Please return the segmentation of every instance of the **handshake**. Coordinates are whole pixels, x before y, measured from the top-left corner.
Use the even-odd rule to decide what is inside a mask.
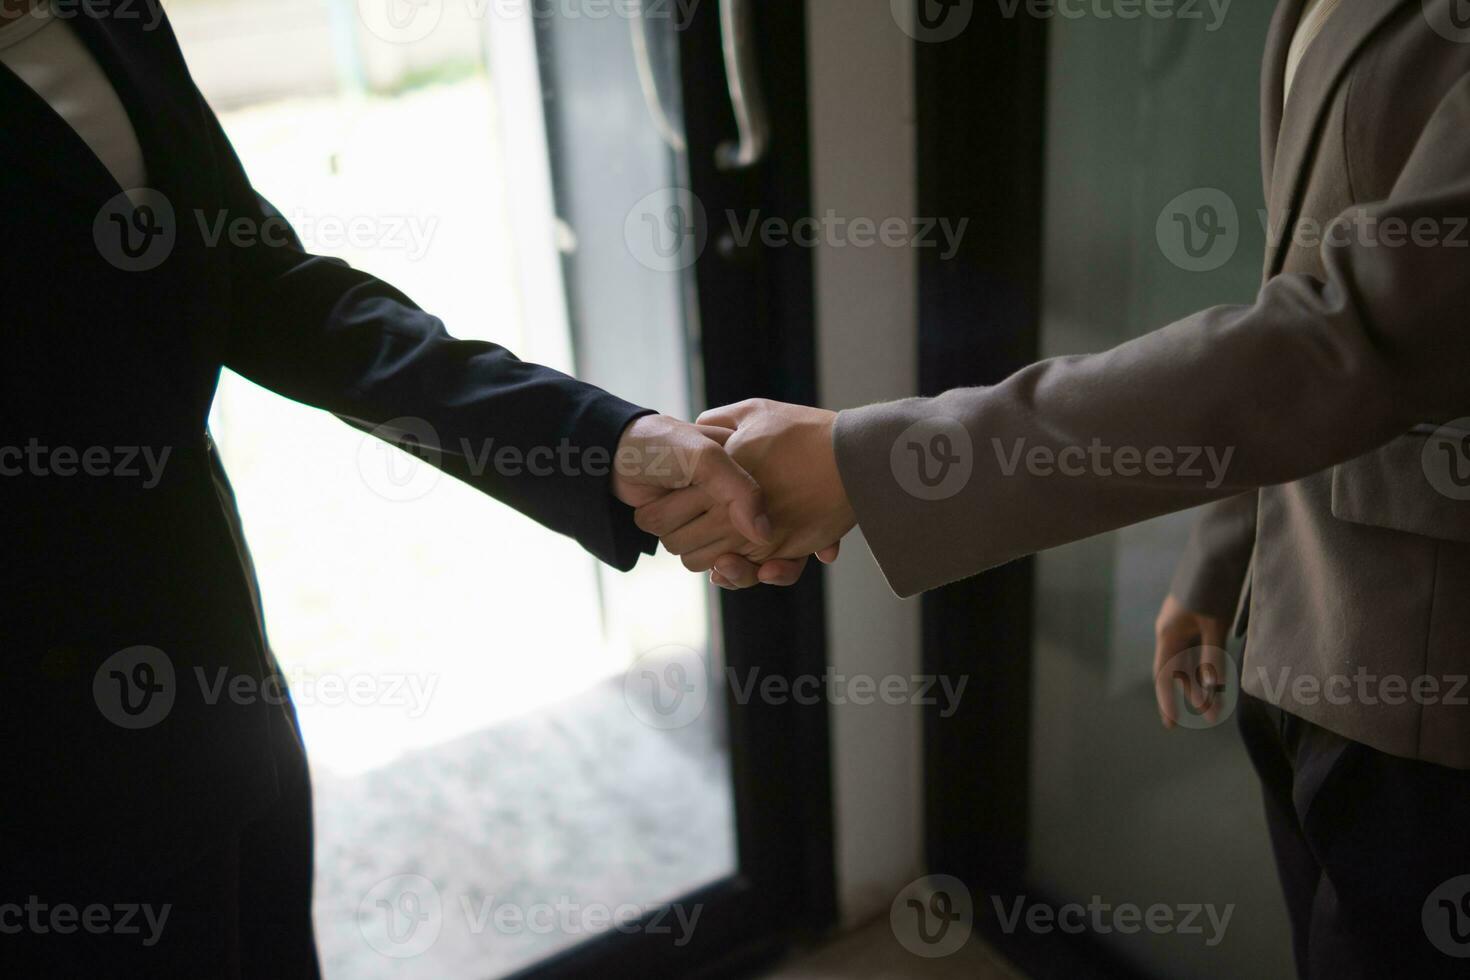
[[[619,442],[611,492],[634,509],[637,526],[654,535],[693,572],[711,572],[711,583],[726,589],[743,589],[759,584],[794,585],[812,555],[829,564],[836,559],[841,540],[857,522],[838,472],[832,433],[835,412],[755,399],[705,413],[693,424],[658,415],[640,417],[628,426]]]

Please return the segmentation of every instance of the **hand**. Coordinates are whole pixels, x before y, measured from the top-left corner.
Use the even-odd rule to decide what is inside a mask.
[[[615,453],[612,492],[617,499],[637,509],[674,496],[678,490],[703,506],[696,512],[686,508],[689,520],[696,520],[712,509],[740,535],[732,543],[749,542],[749,546],[760,547],[770,541],[772,532],[761,488],[727,453],[722,444],[731,437],[731,431],[712,426],[696,425],[658,414],[635,419],[623,433]]]
[[[856,523],[838,474],[832,443],[833,412],[754,399],[704,414],[699,424],[736,430],[725,443],[725,450],[762,479],[774,482],[775,489],[766,485],[775,537],[765,542],[743,539],[700,492],[692,490],[679,491],[638,509],[638,526],[660,537],[668,550],[683,557],[685,565],[695,572],[715,568],[711,581],[725,588],[743,588],[759,583],[790,585],[798,579],[811,553],[826,561],[836,560],[840,540]]]
[[[1203,713],[1207,721],[1214,722],[1221,708],[1219,693],[1226,681],[1224,649],[1227,641],[1228,624],[1225,620],[1190,611],[1171,595],[1165,598],[1156,622],[1156,645],[1154,667],[1156,700],[1165,729],[1175,728],[1177,720],[1174,681],[1179,680],[1192,708]],[[1199,649],[1198,664],[1170,663],[1181,654],[1195,648]]]

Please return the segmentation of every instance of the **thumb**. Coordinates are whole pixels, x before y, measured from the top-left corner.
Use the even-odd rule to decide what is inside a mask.
[[[752,407],[753,399],[707,410],[700,415],[696,421],[701,426],[716,426],[733,430],[738,429],[741,423]]]
[[[711,498],[729,505],[731,520],[737,530],[749,540],[757,544],[768,544],[771,540],[773,532],[766,508],[763,492],[757,482],[722,449],[713,444],[700,454],[692,482],[704,490]]]

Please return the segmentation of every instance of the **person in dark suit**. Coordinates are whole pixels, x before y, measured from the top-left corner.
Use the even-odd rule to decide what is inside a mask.
[[[290,700],[232,699],[196,678],[221,676],[262,690],[282,682],[264,639],[251,566],[226,476],[205,427],[221,366],[394,442],[413,436],[433,463],[627,571],[657,543],[633,524],[633,509],[685,484],[704,486],[752,540],[769,535],[758,486],[720,447],[725,434],[658,415],[488,343],[460,341],[393,287],[337,261],[307,254],[279,214],[257,195],[190,73],[157,2],[0,1],[0,174],[4,174],[3,353],[0,357],[0,509],[4,522],[0,734],[5,800],[0,806],[0,975],[312,978],[318,973],[310,920],[311,826],[307,770]],[[493,444],[526,460],[524,468],[477,468],[464,450]],[[248,228],[250,235],[209,236],[216,227]]]

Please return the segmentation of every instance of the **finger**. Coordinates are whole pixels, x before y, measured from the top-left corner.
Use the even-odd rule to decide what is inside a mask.
[[[713,569],[719,559],[727,555],[738,554],[740,547],[746,543],[740,537],[732,535],[721,541],[680,556],[681,561],[686,569],[692,572],[701,573]]]
[[[754,479],[718,446],[711,444],[707,451],[701,452],[695,466],[693,482],[707,491],[712,498],[729,506],[729,516],[736,529],[748,540],[760,544],[769,543],[773,534],[770,520],[767,516],[763,492]]]
[[[1225,706],[1230,678],[1227,673],[1229,665],[1225,648],[1225,625],[1215,620],[1202,621],[1202,643],[1199,676],[1205,698],[1205,718],[1212,724],[1218,722]]]
[[[795,560],[786,560],[776,559],[768,561],[761,565],[758,573],[760,581],[765,584],[774,586],[787,587],[794,585],[799,581],[808,562],[806,558]]]
[[[1157,634],[1154,662],[1156,701],[1165,729],[1173,729],[1177,724],[1178,702],[1176,698],[1176,683],[1182,685],[1184,697],[1192,697],[1190,665],[1177,658],[1181,652],[1188,649],[1196,642],[1196,638],[1188,627],[1182,632],[1176,622],[1160,629]]]
[[[700,415],[696,421],[700,425],[709,425],[718,426],[730,429],[738,429],[741,422],[750,413],[755,400],[746,400],[737,403],[708,410]]]
[[[634,516],[635,523],[641,530],[661,538],[678,530],[706,513],[715,505],[706,492],[699,488],[688,488],[667,493],[654,501],[636,510]]]
[[[710,580],[711,584],[724,590],[729,591],[736,591],[737,587],[732,583],[721,575],[717,569],[710,571]]]
[[[841,542],[839,541],[817,552],[816,556],[821,563],[829,565],[835,563],[838,558],[840,552]]]
[[[734,429],[708,424],[696,423],[695,427],[701,434],[723,447],[735,433]]]
[[[728,517],[722,507],[705,513],[671,533],[661,538],[662,545],[670,554],[683,555],[720,543],[730,537],[731,531]]]
[[[735,589],[747,589],[759,584],[758,566],[741,556],[734,554],[726,554],[717,559],[714,573],[720,576]]]
[[[1154,659],[1155,691],[1157,706],[1163,726],[1167,731],[1175,727],[1175,711],[1173,677],[1169,662],[1172,656],[1170,645],[1162,633],[1156,639],[1156,646]]]

